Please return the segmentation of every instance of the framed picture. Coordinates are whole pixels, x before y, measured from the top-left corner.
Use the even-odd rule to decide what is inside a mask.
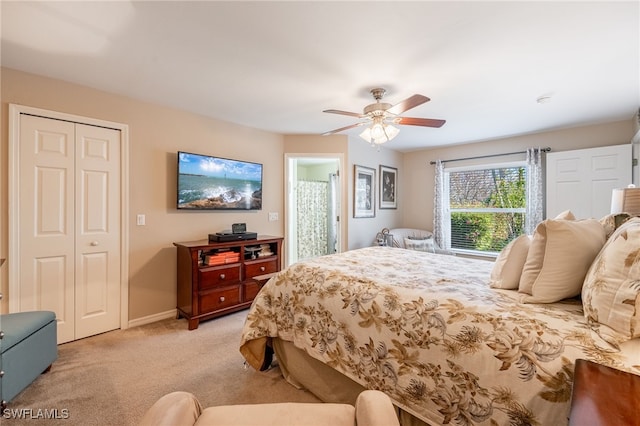
[[[397,168],[380,165],[380,209],[397,209]]]
[[[376,181],[375,176],[375,169],[356,165],[354,165],[354,218],[360,218],[375,217],[375,185]]]

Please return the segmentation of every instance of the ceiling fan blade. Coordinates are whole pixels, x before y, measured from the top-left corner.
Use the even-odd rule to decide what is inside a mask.
[[[390,113],[394,115],[398,115],[403,113],[408,110],[418,106],[431,100],[429,98],[420,94],[416,94],[396,104],[387,110],[386,112]]]
[[[362,122],[358,123],[347,126],[341,128],[326,132],[322,134],[323,136],[337,133],[353,128],[361,126],[367,124],[366,122]]]
[[[409,125],[429,127],[434,127],[439,128],[445,124],[446,120],[420,118],[403,117],[392,120],[396,123],[402,125]]]
[[[330,110],[325,110],[322,112],[329,113],[338,114],[352,116],[356,117],[361,118],[365,117],[365,115],[358,113],[351,112],[338,110],[332,109],[328,109]]]

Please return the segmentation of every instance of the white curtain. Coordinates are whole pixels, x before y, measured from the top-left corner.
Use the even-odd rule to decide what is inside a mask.
[[[526,188],[526,203],[525,226],[525,234],[532,235],[536,227],[543,219],[543,188],[542,165],[542,150],[539,148],[528,148],[526,154],[527,171]]]
[[[436,160],[435,169],[434,207],[434,240],[437,246],[441,248],[447,248],[445,243],[448,241],[447,235],[449,232],[450,224],[445,222],[445,210],[448,205],[446,198],[446,192],[444,172],[444,163],[440,160]]]

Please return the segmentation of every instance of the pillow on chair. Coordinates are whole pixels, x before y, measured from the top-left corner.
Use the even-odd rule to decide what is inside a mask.
[[[415,239],[415,237],[405,237],[404,240],[404,244],[406,249],[428,252],[434,252],[434,244],[432,238],[427,238]]]

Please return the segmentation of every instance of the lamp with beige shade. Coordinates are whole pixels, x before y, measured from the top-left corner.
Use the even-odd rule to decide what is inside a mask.
[[[640,188],[638,188],[633,185],[629,185],[627,188],[613,189],[612,193],[611,210],[611,214],[623,213],[627,213],[632,216],[640,216]]]

